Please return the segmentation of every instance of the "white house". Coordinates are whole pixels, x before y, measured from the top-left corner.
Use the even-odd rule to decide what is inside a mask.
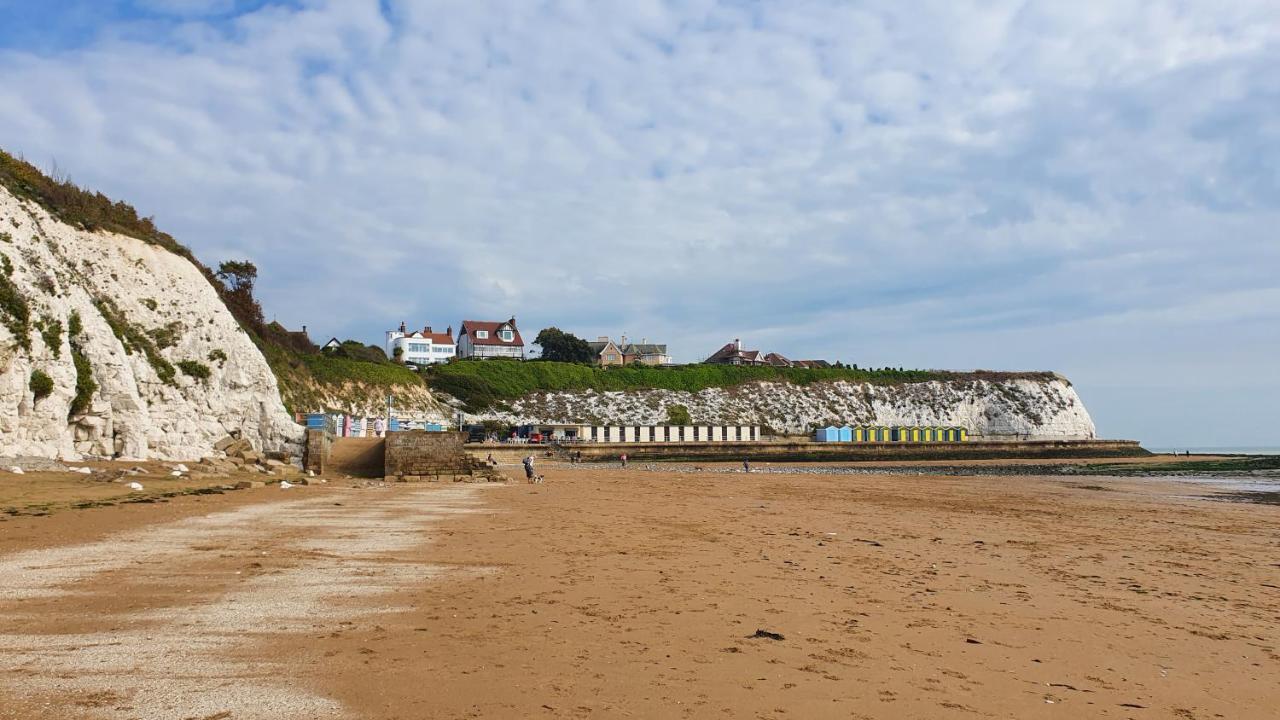
[[[421,330],[407,331],[405,323],[401,323],[399,330],[386,331],[386,351],[389,357],[400,362],[422,365],[448,361],[457,354],[457,346],[453,339],[451,326],[443,333],[436,333],[430,325]]]
[[[464,320],[460,327],[458,339],[458,356],[462,358],[476,358],[480,359],[497,358],[524,359],[524,343],[515,322],[515,317],[505,322],[493,322]]]

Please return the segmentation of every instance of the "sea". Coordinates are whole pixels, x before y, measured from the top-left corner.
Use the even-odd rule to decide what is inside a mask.
[[[1155,453],[1176,453],[1181,454],[1189,451],[1193,454],[1232,455],[1280,455],[1280,447],[1251,447],[1247,446],[1231,447],[1185,446],[1181,447],[1156,447],[1148,449]]]

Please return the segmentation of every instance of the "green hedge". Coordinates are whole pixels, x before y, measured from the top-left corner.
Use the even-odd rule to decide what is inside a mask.
[[[958,373],[928,370],[828,368],[821,369],[760,367],[700,364],[667,367],[635,366],[605,368],[579,364],[537,361],[489,360],[464,360],[429,367],[426,375],[432,388],[459,398],[473,411],[542,391],[619,391],[653,389],[693,392],[715,387],[731,387],[758,381],[781,381],[800,385],[841,380],[882,385],[894,385],[941,380],[987,379],[1002,380],[1023,377],[1042,379],[1053,377],[1051,373],[998,373],[992,372]]]

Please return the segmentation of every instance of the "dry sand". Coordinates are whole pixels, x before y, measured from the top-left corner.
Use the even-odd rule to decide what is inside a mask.
[[[178,499],[162,507],[112,507],[0,522],[0,718],[462,718],[588,717],[845,718],[1275,718],[1280,704],[1280,511],[1273,507],[1187,499],[1195,490],[1178,482],[1088,478],[681,474],[551,467],[547,485],[427,485],[361,489],[327,486]],[[760,629],[783,638],[752,637]]]

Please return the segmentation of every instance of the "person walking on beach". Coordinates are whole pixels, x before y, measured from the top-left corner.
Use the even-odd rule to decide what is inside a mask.
[[[534,458],[532,453],[524,458],[522,465],[523,464],[526,475],[527,481],[531,483],[534,482]]]
[[[624,453],[620,455],[621,468],[626,468],[628,460],[627,455]]]
[[[749,461],[748,459],[744,459],[742,464],[744,472],[749,473],[751,472]]]
[[[378,437],[384,437],[385,427],[384,421],[382,417],[376,417],[374,425],[375,435]]]

